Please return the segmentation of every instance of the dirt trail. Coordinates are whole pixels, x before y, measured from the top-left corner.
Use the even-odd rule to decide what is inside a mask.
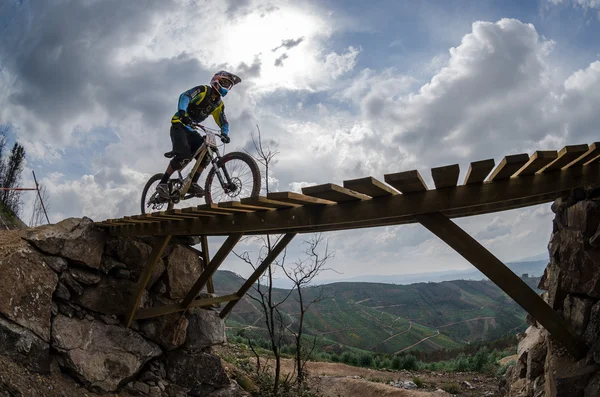
[[[373,396],[394,397],[443,397],[452,395],[445,392],[434,392],[407,390],[390,386],[385,384],[371,382],[363,379],[347,378],[325,377],[321,377],[313,380],[312,385],[319,395],[325,397],[354,396],[369,397]]]
[[[426,337],[415,343],[396,352],[393,354],[397,354],[407,350],[413,347],[418,345],[423,342],[427,340],[435,337],[441,334],[439,330],[436,330],[436,334]]]

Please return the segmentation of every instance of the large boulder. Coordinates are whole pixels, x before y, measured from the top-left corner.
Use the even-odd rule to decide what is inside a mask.
[[[48,373],[50,364],[49,345],[32,332],[0,316],[0,355],[5,355],[11,357],[13,361],[25,366],[33,371],[41,373]]]
[[[168,353],[167,377],[171,382],[189,389],[210,388],[221,388],[229,385],[230,381],[221,364],[220,358],[210,354],[201,352],[192,353],[177,349]]]
[[[147,341],[132,330],[117,326],[104,324],[104,322],[72,319],[59,314],[54,320],[53,327],[53,347],[63,354],[61,364],[72,372],[89,387],[94,390],[99,390],[108,392],[115,391],[124,383],[133,376],[151,359],[161,354],[160,348],[152,343]]]
[[[564,301],[563,308],[563,316],[571,325],[576,333],[581,335],[585,332],[590,316],[591,310],[595,302],[594,300],[578,296],[571,295],[567,295]]]
[[[139,324],[141,332],[148,338],[167,350],[172,350],[184,344],[186,340],[186,334],[188,327],[188,319],[180,313],[176,313],[147,320],[140,320]]]
[[[208,310],[200,308],[191,308],[187,314],[189,321],[187,336],[184,347],[188,351],[198,351],[211,346],[226,343],[226,337],[224,320],[220,318],[218,313],[212,310]]]
[[[70,218],[53,225],[49,225],[43,226],[33,229],[26,234],[25,238],[43,252],[53,255],[60,255],[74,262],[96,269],[100,268],[105,239],[105,235],[95,227],[92,220],[88,218]]]
[[[52,295],[56,287],[58,280],[57,274],[46,264],[44,257],[23,240],[14,232],[2,232],[11,233],[14,238],[10,245],[3,245],[0,260],[0,313],[16,323],[32,331],[46,342],[50,342],[50,332],[51,326],[50,321],[52,306]]]
[[[106,244],[105,256],[111,257],[114,259],[109,259],[105,257],[104,262],[107,264],[103,267],[111,268],[120,267],[119,263],[123,263],[130,272],[132,278],[137,281],[142,273],[146,265],[152,250],[152,246],[130,238],[116,238],[108,241]],[[165,270],[165,266],[163,260],[159,259],[154,269],[146,289],[150,289],[154,283],[158,280]]]
[[[113,315],[126,315],[132,298],[133,289],[135,284],[131,281],[124,279],[119,279],[103,276],[100,282],[93,286],[88,286],[83,289],[80,295],[74,297],[74,302],[85,308],[99,313]]]
[[[185,297],[199,277],[202,271],[202,267],[200,259],[197,254],[179,245],[172,249],[167,259],[167,281],[169,297],[172,299],[181,299]]]

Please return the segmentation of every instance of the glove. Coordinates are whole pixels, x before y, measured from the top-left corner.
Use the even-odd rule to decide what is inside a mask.
[[[230,143],[230,137],[227,135],[221,135],[221,140],[222,142],[227,144]]]
[[[184,124],[187,125],[191,124],[191,119],[187,116],[185,112],[181,110],[178,111],[180,121]]]

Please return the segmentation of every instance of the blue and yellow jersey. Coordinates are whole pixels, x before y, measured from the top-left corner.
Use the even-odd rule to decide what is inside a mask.
[[[200,85],[186,91],[180,95],[178,105],[178,111],[171,119],[171,123],[181,123],[179,111],[183,111],[192,120],[199,123],[203,121],[210,115],[212,115],[216,123],[221,129],[223,133],[227,134],[229,125],[224,110],[224,104],[219,96],[216,101],[213,101],[210,94],[212,88],[207,85]]]

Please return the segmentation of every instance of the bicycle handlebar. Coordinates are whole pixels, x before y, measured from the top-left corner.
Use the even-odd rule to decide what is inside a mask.
[[[220,130],[213,129],[202,125],[203,124],[197,123],[191,123],[189,126],[197,130],[200,129],[204,131],[205,132],[209,131],[215,134],[215,135],[222,136],[222,134]]]

